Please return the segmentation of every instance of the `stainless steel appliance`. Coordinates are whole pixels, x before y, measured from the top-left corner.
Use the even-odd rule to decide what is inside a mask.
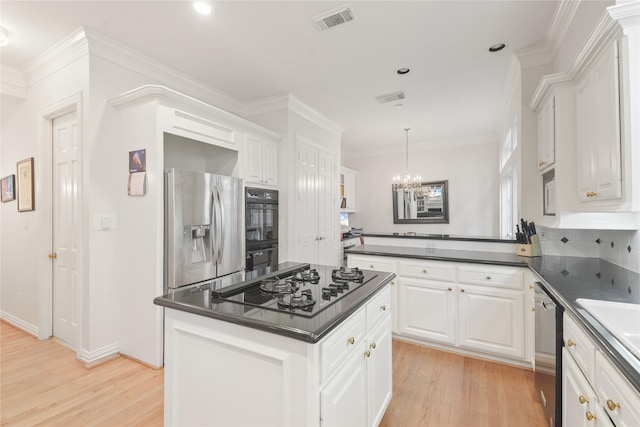
[[[563,308],[544,289],[542,283],[536,282],[534,287],[535,301],[535,385],[544,408],[545,415],[550,427],[561,427],[562,423],[562,348],[563,344],[562,325]]]
[[[341,309],[346,307],[344,298],[349,296],[351,292],[379,276],[374,271],[324,266],[313,268],[308,264],[301,264],[288,270],[279,270],[276,274],[244,282],[212,291],[212,298],[244,305],[248,311],[255,307],[306,317],[312,317],[338,302],[342,302]]]
[[[271,271],[278,263],[278,191],[256,188],[245,188],[245,210],[246,262],[245,266],[247,270],[264,269]]]
[[[172,169],[165,171],[165,252],[164,275],[165,289],[169,290],[241,271],[244,267],[243,255],[242,194],[243,183],[241,179],[199,172]]]

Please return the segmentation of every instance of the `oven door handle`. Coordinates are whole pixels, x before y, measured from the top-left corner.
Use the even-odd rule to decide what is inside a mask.
[[[251,255],[262,252],[271,252],[277,249],[277,245],[276,247],[273,247],[255,250],[249,250],[247,251],[247,255]]]

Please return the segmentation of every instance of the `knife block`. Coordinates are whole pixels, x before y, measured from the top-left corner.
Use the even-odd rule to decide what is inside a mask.
[[[541,256],[541,250],[539,238],[537,234],[531,236],[531,244],[516,244],[516,254],[520,256],[530,257],[534,257]]]

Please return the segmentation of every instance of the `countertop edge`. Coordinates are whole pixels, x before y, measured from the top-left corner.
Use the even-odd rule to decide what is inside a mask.
[[[161,297],[157,297],[153,300],[153,304],[163,307],[193,314],[265,331],[314,344],[318,342],[336,327],[354,313],[362,307],[365,303],[376,295],[396,277],[395,273],[389,273],[387,277],[383,279],[373,288],[353,307],[345,311],[333,319],[330,324],[326,324],[320,331],[311,331],[270,323],[266,323],[261,320],[253,319],[234,315],[230,313],[226,313],[174,301]]]
[[[515,240],[507,240],[498,238],[484,237],[473,237],[455,236],[432,234],[434,235],[424,234],[412,234],[390,233],[380,233],[372,232],[374,233],[363,232],[361,236],[368,237],[395,238],[422,239],[433,240],[467,241],[470,242],[488,242],[497,243],[514,244],[518,242]]]

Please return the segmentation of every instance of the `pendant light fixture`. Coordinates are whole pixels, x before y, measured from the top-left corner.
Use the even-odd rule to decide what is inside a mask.
[[[421,187],[421,176],[412,176],[409,172],[409,167],[408,144],[409,139],[408,135],[410,128],[405,128],[404,130],[406,134],[406,165],[405,175],[403,176],[398,175],[393,177],[393,182],[392,186],[394,190],[402,190],[406,192],[410,192],[412,188],[413,189]]]

